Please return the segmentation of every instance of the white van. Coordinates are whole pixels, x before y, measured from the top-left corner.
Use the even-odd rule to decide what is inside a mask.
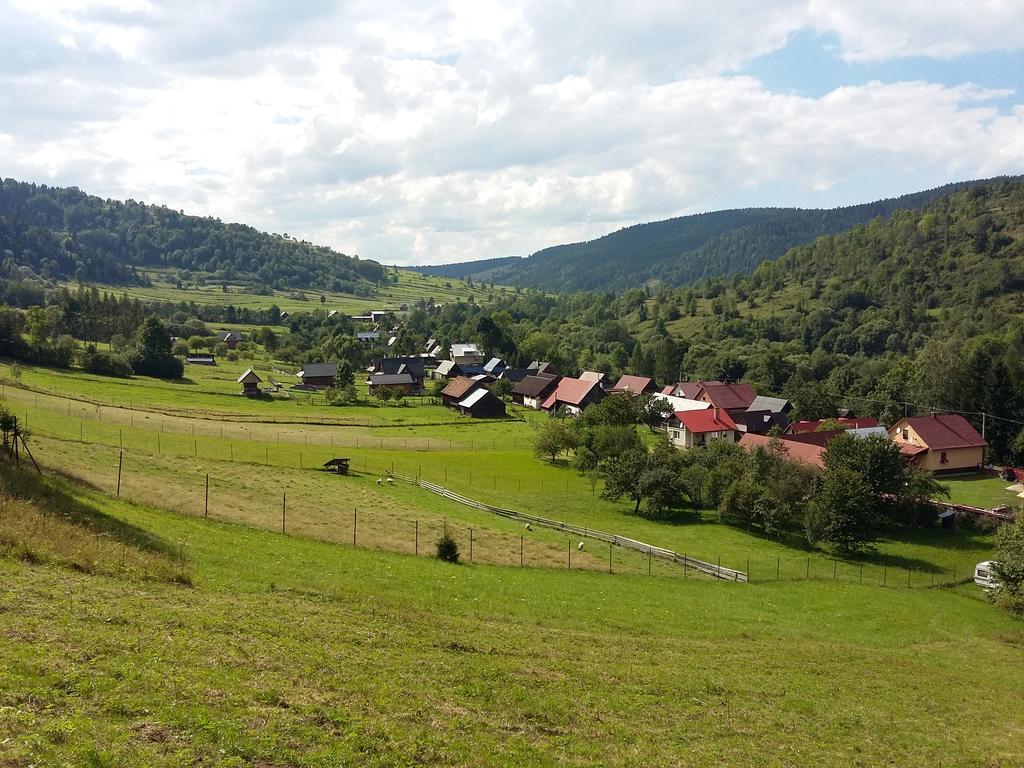
[[[986,589],[991,589],[998,586],[998,581],[995,574],[992,569],[992,561],[984,561],[977,564],[974,571],[974,582],[979,586]]]

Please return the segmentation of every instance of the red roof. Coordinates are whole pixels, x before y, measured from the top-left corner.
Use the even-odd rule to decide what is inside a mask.
[[[838,423],[842,429],[855,429],[875,427],[880,426],[877,419],[868,417],[856,419],[846,418],[838,418],[828,420]],[[825,420],[807,420],[792,422],[787,429],[787,432],[798,434],[816,432]]]
[[[649,390],[654,388],[654,383],[653,378],[630,375],[623,375],[614,386],[612,390],[626,392],[633,395],[640,395]]]
[[[908,457],[913,457],[928,451],[927,447],[901,441],[893,441],[899,448],[902,454]]]
[[[906,425],[911,427],[930,450],[948,450],[957,448],[984,447],[989,444],[964,417],[957,414],[935,414],[928,416],[903,418],[895,426],[897,436],[900,427]]]
[[[709,382],[702,385],[702,390],[708,401],[717,407],[725,409],[747,409],[758,395],[751,385],[739,383],[731,384]]]
[[[687,430],[693,433],[701,433],[736,430],[736,424],[724,410],[713,408],[676,412],[675,417]]]
[[[579,407],[592,390],[599,388],[599,381],[585,381],[566,377],[560,380],[557,387],[542,404],[541,408],[548,410],[552,408],[558,403],[562,403]]]
[[[679,390],[684,398],[694,400],[698,398],[698,396],[705,385],[718,385],[724,383],[719,381],[716,380],[712,381],[680,382],[673,388]]]
[[[666,395],[672,395],[675,389],[675,385],[668,385],[661,389],[661,394]]]
[[[806,443],[791,441],[780,440],[786,457],[791,460],[806,463],[823,469],[823,456],[826,449],[822,446]],[[768,447],[772,442],[773,438],[765,436],[748,433],[742,436],[738,444],[747,450],[752,452],[757,447]]]

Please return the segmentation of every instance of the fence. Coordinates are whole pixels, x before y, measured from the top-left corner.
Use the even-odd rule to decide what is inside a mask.
[[[395,477],[405,482],[416,485],[436,494],[461,504],[504,517],[550,529],[556,530],[587,538],[597,539],[611,545],[629,548],[653,557],[657,557],[700,572],[717,579],[730,581],[747,582],[747,575],[743,572],[700,560],[630,538],[604,532],[599,530],[583,527],[498,507],[465,497],[439,485],[417,478],[396,474]]]

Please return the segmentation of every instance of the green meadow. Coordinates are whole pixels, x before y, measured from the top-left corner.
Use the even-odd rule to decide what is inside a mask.
[[[49,534],[10,521],[25,504],[8,495],[26,493],[4,468],[4,518],[0,518],[0,733],[0,760],[6,765],[166,766],[512,765],[839,766],[1012,766],[1024,760],[1021,710],[1024,687],[1024,635],[1018,622],[994,610],[971,588],[902,589],[820,581],[741,584],[554,568],[459,564],[338,544],[138,505],[57,477],[45,482],[77,511],[81,538],[111,541],[90,554],[50,554],[31,539]],[[150,574],[132,564],[149,560],[167,563]]]

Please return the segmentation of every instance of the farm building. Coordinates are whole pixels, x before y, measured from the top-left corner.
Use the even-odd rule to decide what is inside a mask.
[[[431,377],[436,379],[453,378],[462,374],[462,368],[452,360],[442,360],[432,372]]]
[[[583,371],[577,379],[580,381],[597,383],[603,390],[606,385],[607,381],[606,382],[607,377],[605,373],[596,371]]]
[[[471,378],[460,376],[450,381],[440,394],[443,404],[448,407],[454,407],[469,394],[482,386]]]
[[[768,397],[758,395],[753,401],[746,411],[735,416],[734,419],[740,431],[749,434],[764,435],[776,427],[784,431],[789,425],[789,413],[792,409],[791,403],[787,400],[780,398]]]
[[[932,414],[928,416],[903,418],[887,430],[889,435],[911,461],[934,472],[960,472],[980,469],[984,462],[984,451],[988,443],[965,418],[957,414]]]
[[[484,372],[496,378],[501,376],[501,375],[508,366],[499,358],[492,358],[483,366]]]
[[[206,365],[211,366],[216,365],[216,360],[214,354],[192,354],[185,357],[186,363],[196,365]]]
[[[241,394],[248,396],[257,396],[260,392],[259,386],[262,381],[260,377],[249,367],[236,381],[243,386]]]
[[[752,404],[758,395],[752,386],[746,384],[736,383],[732,384],[724,383],[705,383],[701,388],[695,399],[702,400],[711,404],[715,407],[727,412],[730,417],[734,417],[746,411]]]
[[[357,331],[356,336],[357,340],[367,346],[374,346],[379,342],[381,334],[377,331]]]
[[[458,402],[456,406],[460,413],[475,418],[500,418],[506,416],[506,408],[504,403],[501,399],[485,388],[481,387],[472,391],[464,398]]]
[[[235,331],[228,331],[219,334],[218,341],[223,342],[227,345],[229,349],[235,349],[239,343],[243,340],[241,334]]]
[[[513,387],[511,394],[514,402],[536,410],[540,408],[540,404],[552,393],[557,386],[560,377],[552,375],[527,375]]]
[[[552,413],[563,410],[573,415],[579,415],[589,405],[601,401],[605,394],[598,380],[590,381],[565,377],[560,379],[555,387],[540,404],[540,410]]]
[[[716,440],[724,440],[728,442],[736,442],[737,426],[725,409],[717,408],[676,412],[668,421],[666,427],[670,442],[678,448],[685,449],[696,447],[703,447]]]
[[[416,384],[411,374],[404,372],[393,374],[376,373],[367,378],[367,383],[370,394],[376,394],[380,388],[386,388],[399,391],[406,393],[412,393]]]
[[[323,468],[327,471],[342,475],[348,475],[350,468],[350,458],[333,458],[324,463]]]
[[[460,365],[479,365],[483,363],[485,356],[483,352],[476,344],[468,343],[455,343],[451,345],[451,360]]]
[[[297,375],[300,385],[310,387],[331,387],[335,385],[337,373],[337,363],[306,363]]]
[[[543,361],[533,360],[527,367],[527,369],[531,375],[541,374],[558,375],[551,363]]]
[[[437,361],[434,357],[419,355],[402,356],[375,358],[368,369],[373,375],[380,374],[389,375],[408,374],[413,378],[413,390],[421,390],[423,381],[431,370],[437,367]]]

